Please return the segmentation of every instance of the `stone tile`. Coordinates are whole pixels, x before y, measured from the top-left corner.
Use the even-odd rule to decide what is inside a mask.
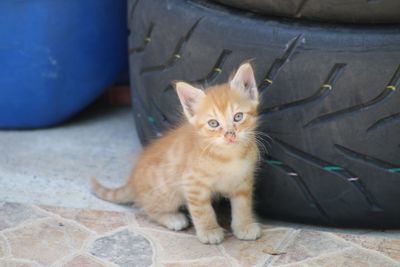
[[[385,257],[379,255],[375,253],[370,253],[366,251],[360,249],[354,248],[349,248],[351,249],[346,249],[340,252],[320,256],[320,257],[310,259],[303,262],[296,263],[287,265],[284,267],[345,267],[349,266],[354,267],[399,267],[400,264],[393,261]]]
[[[261,228],[266,230],[271,229],[281,228],[294,229],[300,229],[304,227],[304,225],[293,223],[291,222],[279,221],[256,216],[257,219],[256,219],[260,224]]]
[[[301,230],[291,243],[286,249],[286,254],[280,256],[274,263],[275,265],[283,264],[287,264],[296,262],[304,260],[310,258],[319,256],[323,254],[337,251],[341,250],[350,246],[350,245],[343,241],[338,238],[333,237],[326,233],[322,232],[305,230]]]
[[[371,234],[363,235],[338,234],[337,234],[336,235],[346,240],[359,245],[365,248],[373,250],[380,252],[393,259],[400,262],[400,239],[393,239],[389,236],[385,237],[381,237],[376,235]]]
[[[169,262],[164,262],[163,265],[165,267],[229,267],[231,266],[226,258],[218,257],[214,257],[216,258],[211,258],[207,259],[190,261]]]
[[[261,266],[267,259],[277,256],[272,256],[267,253],[265,253],[273,248],[278,249],[283,241],[289,233],[290,231],[286,229],[279,229],[275,230],[263,231],[261,238],[257,240],[253,241],[246,241],[238,240],[235,236],[231,235],[226,239],[222,245],[227,253],[232,257],[236,259],[240,266]]]
[[[392,239],[400,239],[400,230],[377,230],[379,231],[374,231],[365,233],[363,234],[367,234],[370,236],[385,238]]]
[[[282,227],[275,226],[271,224],[260,222],[259,224],[262,230],[270,230],[282,228]]]
[[[54,207],[42,206],[41,208],[65,218],[73,220],[98,233],[105,233],[127,225],[127,222],[125,213],[120,212],[102,211],[90,210],[62,208],[58,207]]]
[[[142,235],[138,233],[135,233],[125,229],[111,235],[98,238],[93,244],[90,250],[90,253],[95,256],[112,262],[122,267],[129,267],[133,266],[138,267],[146,267],[152,265],[153,250],[149,241]]]
[[[145,230],[144,232],[151,238],[157,249],[156,256],[159,261],[172,261],[191,260],[195,260],[210,257],[222,257],[222,254],[215,245],[206,245],[202,243],[198,240],[196,236],[182,235],[167,231]]]
[[[0,259],[0,266],[7,267],[39,267],[39,265],[35,263],[26,261],[11,259]]]
[[[104,267],[107,266],[95,260],[88,256],[84,255],[80,255],[76,257],[64,264],[63,263],[63,267]]]
[[[14,257],[22,259],[32,260],[44,265],[49,266],[57,260],[79,249],[83,246],[84,242],[89,236],[88,232],[76,226],[60,220],[53,219],[49,219],[40,222],[16,229],[16,230],[4,233],[4,235],[8,240],[11,252]]]
[[[14,203],[0,203],[0,231],[8,228],[17,226],[24,222],[31,221],[41,218],[46,217],[42,214],[41,214],[32,208],[27,205],[20,204]]]

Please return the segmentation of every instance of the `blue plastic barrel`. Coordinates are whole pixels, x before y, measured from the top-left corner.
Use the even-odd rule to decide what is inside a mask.
[[[127,45],[126,0],[0,0],[0,128],[32,128],[48,126],[60,123],[79,111],[90,103],[115,81],[128,66],[127,57]]]

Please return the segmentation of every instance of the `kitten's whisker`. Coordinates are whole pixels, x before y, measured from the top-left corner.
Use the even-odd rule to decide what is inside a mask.
[[[264,146],[269,146],[267,147],[271,149],[272,147],[272,145],[267,141],[263,139],[255,139],[262,144]]]
[[[273,139],[269,136],[264,134],[264,135],[257,133],[255,133],[255,136],[260,138],[265,139],[269,141],[273,142]]]
[[[260,140],[256,138],[254,139],[257,144],[261,149],[264,154],[268,154],[268,150],[266,146],[263,141],[266,141],[264,140]],[[268,145],[270,144],[268,143],[267,143]]]
[[[268,151],[264,145],[259,143],[260,142],[256,141],[258,148],[259,146],[259,152],[258,150],[259,156],[259,158],[260,160],[263,156],[264,155],[268,154]]]
[[[264,133],[261,134],[260,132],[256,132],[254,136],[257,140],[265,142],[271,149],[271,146],[270,141],[272,142],[274,141],[271,137]]]
[[[264,132],[258,131],[254,131],[255,134],[261,136],[265,137],[271,140],[272,142],[273,140],[273,138],[271,136]]]
[[[269,148],[272,148],[271,144],[266,140],[259,136],[255,136],[254,139],[255,140],[263,144],[264,146],[264,144],[268,145]]]

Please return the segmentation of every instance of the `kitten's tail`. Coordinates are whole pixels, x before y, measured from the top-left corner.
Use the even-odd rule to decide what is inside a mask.
[[[132,186],[128,183],[127,184],[117,188],[108,188],[99,183],[95,177],[92,177],[90,181],[91,183],[91,190],[94,194],[95,195],[101,199],[112,202],[116,203],[121,204],[133,203],[134,202]]]

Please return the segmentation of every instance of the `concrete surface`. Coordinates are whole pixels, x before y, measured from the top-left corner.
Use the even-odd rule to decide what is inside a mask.
[[[120,108],[92,109],[82,114],[63,125],[48,129],[16,131],[0,131],[0,201],[6,201],[67,207],[113,210],[124,210],[125,207],[108,203],[97,199],[89,192],[88,179],[93,176],[97,177],[107,185],[114,186],[122,184],[128,175],[137,155],[142,150],[136,133],[130,107]]]

